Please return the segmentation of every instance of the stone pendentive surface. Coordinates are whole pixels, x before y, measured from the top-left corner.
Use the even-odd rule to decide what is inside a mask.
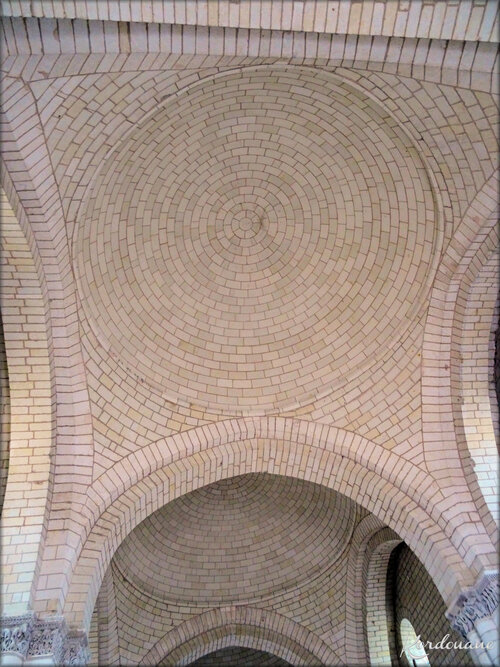
[[[439,226],[430,182],[418,152],[396,122],[380,106],[333,74],[309,68],[284,66],[237,70],[206,78],[170,97],[124,139],[104,162],[84,201],[75,232],[74,258],[82,306],[98,340],[127,371],[175,404],[201,406],[217,413],[260,414],[307,404],[356,376],[394,346],[415,319],[429,286]]]
[[[43,658],[54,664],[69,665],[86,665],[90,659],[86,636],[84,632],[68,630],[63,618],[58,616],[44,619],[38,618],[33,612],[17,616],[2,617],[0,621],[2,636],[1,653],[3,654],[2,665],[6,654],[17,657],[18,661],[30,661]]]

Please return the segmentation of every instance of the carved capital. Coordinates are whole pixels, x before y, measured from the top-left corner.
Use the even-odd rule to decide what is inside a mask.
[[[466,593],[460,595],[452,611],[446,614],[453,628],[459,632],[466,639],[469,632],[474,628],[477,621],[481,619],[492,615],[498,607],[499,603],[499,582],[497,574],[488,574],[483,576],[477,585]]]
[[[1,617],[1,623],[2,635],[1,652],[14,652],[26,657],[31,639],[34,616],[33,612],[22,615],[9,617]]]
[[[2,652],[15,652],[29,659],[40,656],[53,656],[55,664],[68,665],[87,665],[90,658],[86,634],[83,632],[69,631],[63,618],[58,616],[43,619],[37,618],[32,612],[21,616],[11,617],[5,617],[1,619],[2,631]]]
[[[83,632],[75,632],[73,633],[68,633],[64,644],[62,657],[61,661],[63,665],[87,665],[90,660],[90,652],[88,648],[88,644],[86,634]]]
[[[53,617],[48,619],[35,619],[33,626],[32,633],[28,650],[28,657],[53,655],[56,663],[60,661],[61,652],[66,630],[64,620],[60,617]]]

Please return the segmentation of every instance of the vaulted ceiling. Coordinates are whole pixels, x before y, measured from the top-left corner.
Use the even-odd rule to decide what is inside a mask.
[[[497,180],[498,94],[495,2],[230,1],[156,2],[19,2],[3,2],[3,205],[6,212],[3,382],[11,394],[1,419],[13,427],[9,439],[12,483],[5,493],[14,528],[36,551],[32,570],[17,582],[14,565],[22,549],[14,538],[5,547],[7,574],[4,596],[10,612],[62,613],[70,625],[88,631],[101,658],[161,662],[167,656],[222,664],[239,652],[249,664],[366,659],[367,577],[385,582],[391,557],[396,582],[408,572],[432,589],[432,626],[484,572],[496,568],[497,491],[493,483],[497,408],[492,387],[498,280]],[[34,523],[23,523],[24,501],[29,502]],[[21,477],[27,498],[15,495]]]

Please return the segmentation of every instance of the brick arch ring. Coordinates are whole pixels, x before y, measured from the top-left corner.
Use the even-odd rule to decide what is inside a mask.
[[[94,482],[81,509],[80,547],[73,554],[74,567],[68,573],[68,592],[60,591],[60,609],[71,626],[88,629],[92,612],[103,577],[116,549],[131,531],[150,514],[174,499],[208,484],[237,475],[263,472],[295,477],[327,486],[359,503],[402,537],[425,565],[445,601],[451,601],[466,585],[471,585],[481,570],[481,553],[495,550],[486,532],[480,526],[477,533],[469,534],[464,524],[474,510],[472,499],[464,501],[457,513],[455,500],[451,505],[430,475],[424,470],[360,436],[334,427],[291,418],[271,417],[249,417],[227,420],[199,427],[161,440],[139,450],[117,464]],[[41,575],[54,569],[54,562],[46,558],[42,564]]]
[[[480,269],[488,260],[488,253],[497,240],[493,238],[498,218],[498,196],[497,192],[498,170],[495,170],[478,191],[463,216],[441,260],[430,296],[422,350],[422,400],[423,416],[422,423],[424,440],[431,442],[435,436],[435,426],[437,419],[442,426],[439,441],[441,451],[445,453],[449,466],[461,467],[477,510],[483,517],[489,514],[470,455],[471,440],[468,435],[466,427],[475,425],[463,422],[461,398],[464,389],[455,351],[459,349],[464,332],[463,325],[463,310],[466,306],[469,290]],[[485,521],[490,535],[495,541],[497,528],[491,517]],[[439,396],[435,394],[436,378],[440,373]],[[486,418],[492,423],[493,417],[490,412]],[[484,367],[483,372],[487,377],[488,369]]]
[[[300,624],[274,611],[245,606],[233,606],[214,609],[193,617],[172,629],[149,650],[139,663],[141,665],[162,664],[162,661],[168,659],[168,664],[185,665],[189,664],[194,660],[213,651],[231,646],[240,646],[269,652],[295,665],[334,665],[341,664],[339,657],[321,638]]]

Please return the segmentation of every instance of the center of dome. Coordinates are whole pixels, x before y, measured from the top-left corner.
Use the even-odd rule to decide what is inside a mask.
[[[74,260],[83,307],[96,339],[131,376],[142,380],[167,400],[191,410],[194,405],[218,414],[267,414],[297,408],[330,394],[377,362],[410,327],[429,288],[438,235],[432,189],[412,143],[387,112],[332,73],[293,66],[269,68],[265,66],[206,77],[171,98],[121,142],[104,163],[88,195],[75,231]],[[347,126],[357,141],[351,144],[344,135]],[[192,104],[199,104],[199,112],[193,124]],[[189,135],[189,150],[180,149]]]
[[[244,231],[249,231],[253,226],[253,221],[248,218],[244,218],[244,219],[240,221],[240,228]]]
[[[231,224],[231,230],[234,235],[240,239],[249,239],[255,237],[261,229],[262,225],[261,220],[255,216],[245,216],[234,218]]]

